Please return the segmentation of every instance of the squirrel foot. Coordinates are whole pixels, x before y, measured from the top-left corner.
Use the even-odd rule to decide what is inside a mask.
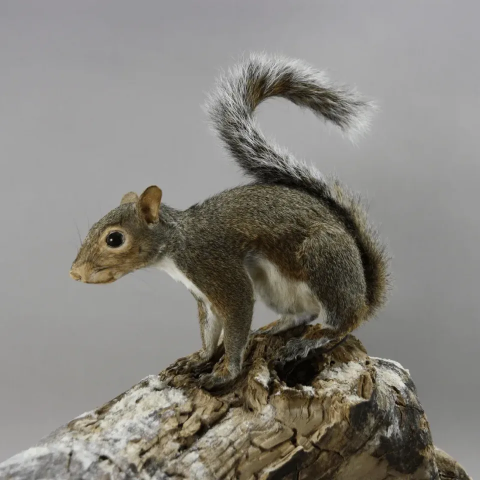
[[[214,366],[210,364],[210,357],[207,356],[203,350],[199,350],[193,354],[183,358],[178,359],[174,366],[175,370],[180,373],[185,374],[193,373],[194,374],[199,374],[204,372]]]
[[[314,339],[298,338],[291,338],[286,344],[286,345],[280,348],[276,357],[275,364],[278,366],[282,367],[287,363],[299,359],[307,357],[310,351],[318,349],[323,347],[330,343],[331,340],[327,338]]]
[[[200,376],[199,381],[200,386],[206,390],[213,390],[218,389],[232,383],[235,377],[230,373],[221,373],[223,374],[215,373],[208,373]]]

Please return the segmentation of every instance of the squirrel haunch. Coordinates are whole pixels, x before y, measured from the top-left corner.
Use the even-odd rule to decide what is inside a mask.
[[[388,259],[375,231],[368,222],[360,201],[336,180],[327,180],[315,169],[295,159],[291,154],[268,141],[257,127],[253,117],[254,110],[265,99],[276,96],[283,97],[334,123],[350,135],[366,130],[374,106],[350,89],[333,85],[325,75],[298,61],[262,55],[253,55],[220,78],[206,105],[214,129],[242,170],[253,179],[253,183],[224,191],[183,211],[161,204],[162,191],[153,185],[139,196],[132,192],[125,194],[120,205],[91,227],[71,268],[71,278],[88,283],[111,283],[126,274],[144,267],[157,266],[185,285],[197,300],[203,349],[198,352],[198,364],[209,360],[215,352],[222,330],[226,356],[224,372],[202,376],[202,383],[208,389],[235,379],[241,370],[244,351],[249,337],[255,298],[259,298],[280,315],[279,320],[261,329],[262,333],[271,334],[313,321],[321,315],[328,332],[321,338],[287,344],[285,358],[291,358],[340,339],[376,313],[385,304],[388,281]]]

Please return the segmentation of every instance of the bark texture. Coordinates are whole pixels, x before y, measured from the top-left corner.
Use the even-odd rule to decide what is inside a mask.
[[[158,375],[148,376],[132,388],[94,411],[85,413],[52,433],[37,445],[0,464],[0,479],[208,479],[317,480],[455,479],[462,480],[470,478],[456,461],[433,445],[429,425],[408,371],[394,361],[369,357],[359,340],[351,336],[330,352],[312,356],[299,363],[275,367],[275,355],[292,334],[313,333],[319,326],[310,326],[275,336],[254,336],[250,344],[242,376],[230,388],[212,394],[196,387],[196,373],[186,373],[189,357],[180,360]],[[222,368],[222,359],[215,367]]]

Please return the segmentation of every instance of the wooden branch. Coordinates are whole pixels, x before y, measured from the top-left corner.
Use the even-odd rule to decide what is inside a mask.
[[[199,479],[279,479],[371,480],[396,479],[470,479],[462,467],[444,452],[434,447],[428,422],[416,394],[416,390],[407,370],[394,361],[369,357],[361,343],[352,335],[330,353],[310,358],[295,366],[290,364],[278,371],[271,365],[275,355],[288,338],[320,327],[310,326],[275,336],[256,336],[252,339],[241,378],[229,389],[214,395],[196,387],[195,375],[181,373],[188,360],[178,361],[159,375],[152,375],[96,410],[83,414],[52,433],[37,445],[0,464],[0,479]]]

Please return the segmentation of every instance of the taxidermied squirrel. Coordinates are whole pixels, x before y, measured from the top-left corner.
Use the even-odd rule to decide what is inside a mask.
[[[291,339],[284,348],[284,356],[291,359],[342,338],[376,313],[386,300],[388,259],[358,200],[335,180],[328,181],[315,169],[294,159],[291,154],[266,140],[255,123],[253,113],[261,102],[271,97],[283,97],[334,123],[347,134],[366,130],[373,104],[362,99],[351,89],[333,85],[324,74],[299,61],[254,54],[222,76],[206,107],[214,128],[238,164],[254,180],[250,184],[223,191],[183,211],[161,204],[162,192],[157,186],[150,186],[139,196],[132,192],[125,194],[119,205],[91,227],[69,272],[72,278],[87,283],[110,283],[131,272],[146,267],[157,266],[185,285],[197,300],[203,348],[196,354],[199,363],[209,360],[216,350],[223,329],[225,352],[225,366],[222,372],[203,375],[200,382],[207,390],[235,379],[241,371],[244,352],[249,337],[255,298],[259,297],[282,318],[259,331],[267,335],[313,321],[322,314],[327,334],[318,339]]]

